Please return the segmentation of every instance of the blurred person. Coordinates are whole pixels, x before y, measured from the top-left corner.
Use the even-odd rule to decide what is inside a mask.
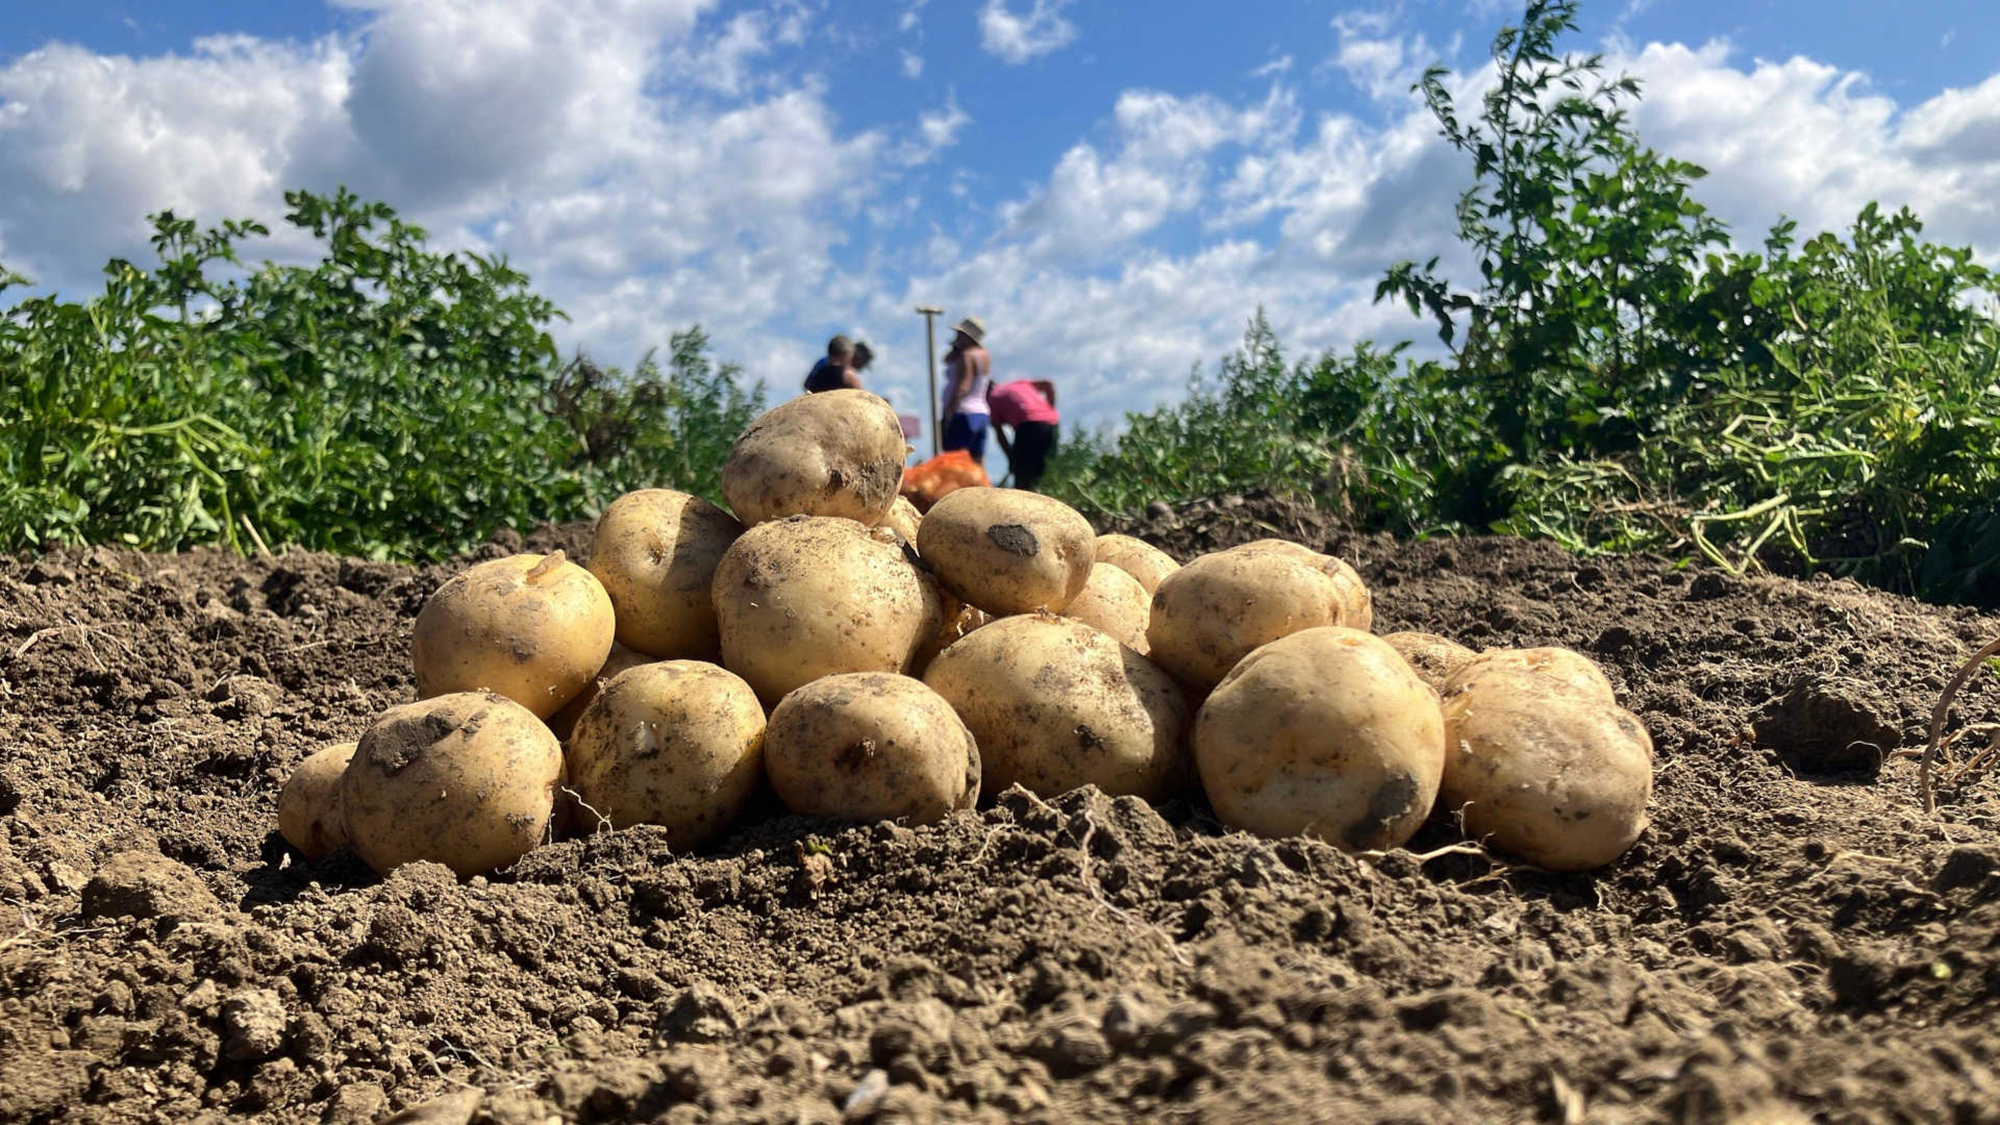
[[[1055,408],[1055,385],[1049,380],[1014,380],[991,388],[988,398],[993,435],[1007,457],[1015,488],[1034,490],[1045,471],[1048,458],[1058,437],[1059,413]]]
[[[807,376],[804,385],[805,392],[814,393],[844,388],[862,389],[855,363],[856,346],[846,335],[835,335],[828,343],[826,355],[817,362]]]
[[[946,385],[942,412],[946,419],[941,446],[943,450],[966,450],[975,462],[983,461],[990,416],[988,393],[991,383],[991,357],[982,344],[986,329],[979,317],[967,316],[955,328],[954,342],[945,359]]]

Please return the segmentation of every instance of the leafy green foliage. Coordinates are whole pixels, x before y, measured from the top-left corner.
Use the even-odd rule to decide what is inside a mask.
[[[585,515],[630,485],[704,481],[762,394],[737,388],[732,370],[713,368],[698,330],[676,335],[667,373],[648,362],[632,380],[597,371],[585,403],[577,395],[579,364],[562,365],[546,326],[561,314],[502,259],[429,250],[424,231],[344,191],[330,197],[290,192],[286,222],[324,245],[325,258],[313,266],[241,265],[237,245],[268,230],[250,221],[205,230],[171,212],[154,217],[156,267],[111,261],[103,293],[84,303],[36,296],[0,313],[0,368],[19,374],[0,384],[0,549],[47,543],[116,542],[161,550],[214,541],[244,548],[257,541],[380,556],[437,556],[477,542],[501,528]],[[25,280],[4,274],[0,290]]]
[[[1994,316],[1970,303],[1996,286],[1967,250],[1926,244],[1915,216],[1866,208],[1845,238],[1826,233],[1796,244],[1790,222],[1772,229],[1759,255],[1731,250],[1726,230],[1690,193],[1704,171],[1641,146],[1625,115],[1638,84],[1602,75],[1601,59],[1559,53],[1558,40],[1576,27],[1570,0],[1529,0],[1520,27],[1503,30],[1492,45],[1499,76],[1468,120],[1435,68],[1417,86],[1447,141],[1470,159],[1473,181],[1457,206],[1458,238],[1477,264],[1479,283],[1463,288],[1439,273],[1439,258],[1389,267],[1376,293],[1436,323],[1447,357],[1421,360],[1370,345],[1287,366],[1261,312],[1213,384],[1196,375],[1186,402],[1133,417],[1116,445],[1102,436],[1057,458],[1046,487],[1087,507],[1130,514],[1155,499],[1260,486],[1291,486],[1344,508],[1360,525],[1409,533],[1492,530],[1553,537],[1578,550],[1650,548],[1701,556],[1729,568],[1825,568],[1933,596],[2000,604],[2000,342]]]

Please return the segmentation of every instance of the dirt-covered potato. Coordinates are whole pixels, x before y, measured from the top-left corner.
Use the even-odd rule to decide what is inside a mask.
[[[1436,634],[1418,631],[1403,631],[1384,635],[1382,639],[1398,651],[1426,684],[1441,692],[1449,678],[1478,655],[1471,649]]]
[[[947,587],[966,602],[997,615],[1023,614],[1042,609],[1060,613],[1081,593],[1094,562],[1095,535],[1086,518],[1061,502],[1029,491],[971,486],[950,492],[926,513],[919,530],[918,551]]]
[[[1467,690],[1483,678],[1523,672],[1547,678],[1607,704],[1617,703],[1614,688],[1603,670],[1591,659],[1574,651],[1558,647],[1536,647],[1520,649],[1496,649],[1482,652],[1453,672],[1440,690],[1446,697]]]
[[[418,696],[423,699],[458,692],[489,690],[504,695],[544,718],[553,715],[587,686],[610,652],[615,630],[613,606],[601,583],[586,569],[569,561],[558,551],[548,555],[523,554],[479,563],[444,583],[428,599],[415,621],[412,654]]]
[[[967,604],[940,586],[943,609],[940,630],[921,646],[908,674],[919,679],[939,653],[966,635],[994,619],[991,615],[976,607]]]
[[[560,740],[567,742],[573,732],[576,722],[608,681],[626,669],[655,661],[654,657],[614,644],[613,649],[596,675],[586,687],[560,711],[547,720],[547,724]]]
[[[278,803],[279,830],[284,839],[311,860],[318,861],[347,845],[340,795],[341,778],[356,749],[356,742],[328,745],[309,756],[297,767],[280,792]]]
[[[1108,564],[1123,570],[1138,581],[1149,597],[1156,591],[1161,580],[1179,568],[1180,564],[1162,550],[1134,537],[1117,534],[1107,534],[1096,537],[1094,549],[1095,563]]]
[[[613,676],[581,716],[566,750],[570,783],[584,804],[619,828],[642,823],[666,827],[671,847],[686,851],[711,841],[733,822],[753,792],[761,770],[765,733],[765,713],[750,686],[732,672],[705,662],[675,660],[640,665]]]
[[[1111,564],[1099,563],[1093,566],[1083,590],[1064,611],[1062,615],[1090,624],[1143,655],[1150,651],[1145,631],[1149,622],[1151,598],[1141,583],[1124,569]]]
[[[757,525],[738,539],[718,565],[713,593],[719,621],[724,666],[742,676],[769,707],[795,688],[826,675],[860,671],[909,672],[923,648],[944,628],[944,602],[935,579],[911,560],[894,532],[839,518],[799,516]]]
[[[1259,647],[1238,663],[1210,694],[1196,719],[1192,747],[1202,783],[1221,821],[1266,836],[1311,834],[1349,852],[1401,846],[1425,822],[1439,789],[1445,757],[1444,725],[1437,697],[1392,647],[1366,632],[1332,625],[1299,631]]]
[[[668,489],[646,489],[628,493],[607,506],[595,525],[588,568],[603,586],[615,610],[616,640],[627,648],[656,658],[714,660],[719,654],[719,641],[711,593],[714,568],[743,528],[733,516],[695,496]]]
[[[417,859],[442,863],[464,877],[509,866],[542,841],[548,831],[563,766],[562,747],[543,722],[522,705],[492,692],[461,692],[389,708],[362,736],[340,785],[344,822],[352,849],[380,874]]]
[[[1341,619],[1336,624],[1365,631],[1372,627],[1372,597],[1360,575],[1352,566],[1340,558],[1315,551],[1305,545],[1287,540],[1271,538],[1251,541],[1229,550],[1242,554],[1275,553],[1295,557],[1316,567],[1333,580],[1340,593]]]
[[[753,421],[736,440],[720,472],[720,488],[733,513],[747,526],[791,515],[842,516],[872,527],[886,519],[898,494],[908,450],[896,411],[884,399],[864,390],[842,389],[788,399]]]
[[[898,532],[904,540],[914,546],[916,542],[923,515],[908,498],[899,494],[896,498],[888,514],[880,524]]]
[[[1184,785],[1189,773],[1184,740],[1190,717],[1185,697],[1167,675],[1136,652],[1080,621],[1044,613],[999,618],[942,651],[925,672],[924,682],[947,700],[973,733],[982,763],[982,791],[995,795],[1016,782],[1045,797],[1093,783],[1109,794],[1161,799]]]
[[[1343,626],[1366,630],[1366,613],[1357,618],[1354,610],[1357,585],[1338,577],[1338,561],[1297,545],[1269,540],[1199,557],[1163,579],[1153,598],[1148,630],[1151,658],[1199,694],[1217,683],[1247,654],[1262,645],[1305,629],[1326,626]]]
[[[921,681],[890,673],[854,673],[822,677],[787,694],[770,715],[765,765],[774,790],[791,812],[846,821],[900,820],[919,825],[933,823],[954,810],[972,807],[980,793],[980,757],[973,736],[949,704]]]
[[[1550,871],[1586,870],[1612,862],[1644,832],[1653,781],[1654,755],[1650,737],[1638,717],[1582,687],[1572,687],[1533,671],[1495,667],[1445,699],[1447,751],[1441,799],[1444,808],[1461,815],[1467,836],[1493,845]]]

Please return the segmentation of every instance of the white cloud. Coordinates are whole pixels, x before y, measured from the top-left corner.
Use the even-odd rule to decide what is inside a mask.
[[[1031,8],[1025,14],[1018,14],[1003,0],[988,0],[980,13],[981,42],[984,50],[1010,64],[1021,64],[1069,45],[1077,36],[1077,28],[1060,13],[1070,0],[1032,0]]]
[[[1250,72],[1250,77],[1262,79],[1267,79],[1280,77],[1288,73],[1292,68],[1295,61],[1292,55],[1287,54],[1276,58],[1256,68]]]
[[[922,77],[924,69],[924,60],[922,56],[916,53],[905,49],[900,52],[900,59],[903,72],[906,78],[915,79]]]
[[[1203,200],[1211,179],[1207,156],[1223,146],[1254,146],[1293,130],[1298,112],[1292,97],[1275,87],[1263,103],[1237,108],[1207,94],[1188,99],[1146,90],[1122,93],[1112,115],[1118,148],[1108,160],[1093,143],[1077,144],[1061,157],[1045,187],[1002,206],[1003,235],[1026,241],[1033,256],[1049,260],[1091,258],[1148,233],[1175,216],[1193,213]]]
[[[905,10],[901,13],[898,23],[898,29],[905,32],[918,31],[921,27],[922,11],[927,6],[928,0],[909,0]]]

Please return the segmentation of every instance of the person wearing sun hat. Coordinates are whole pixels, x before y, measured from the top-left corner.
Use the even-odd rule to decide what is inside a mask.
[[[942,412],[946,419],[941,445],[943,450],[966,450],[976,463],[983,461],[990,418],[988,391],[991,385],[991,358],[982,343],[987,329],[977,316],[967,316],[956,325],[953,344],[945,359],[946,382]]]

